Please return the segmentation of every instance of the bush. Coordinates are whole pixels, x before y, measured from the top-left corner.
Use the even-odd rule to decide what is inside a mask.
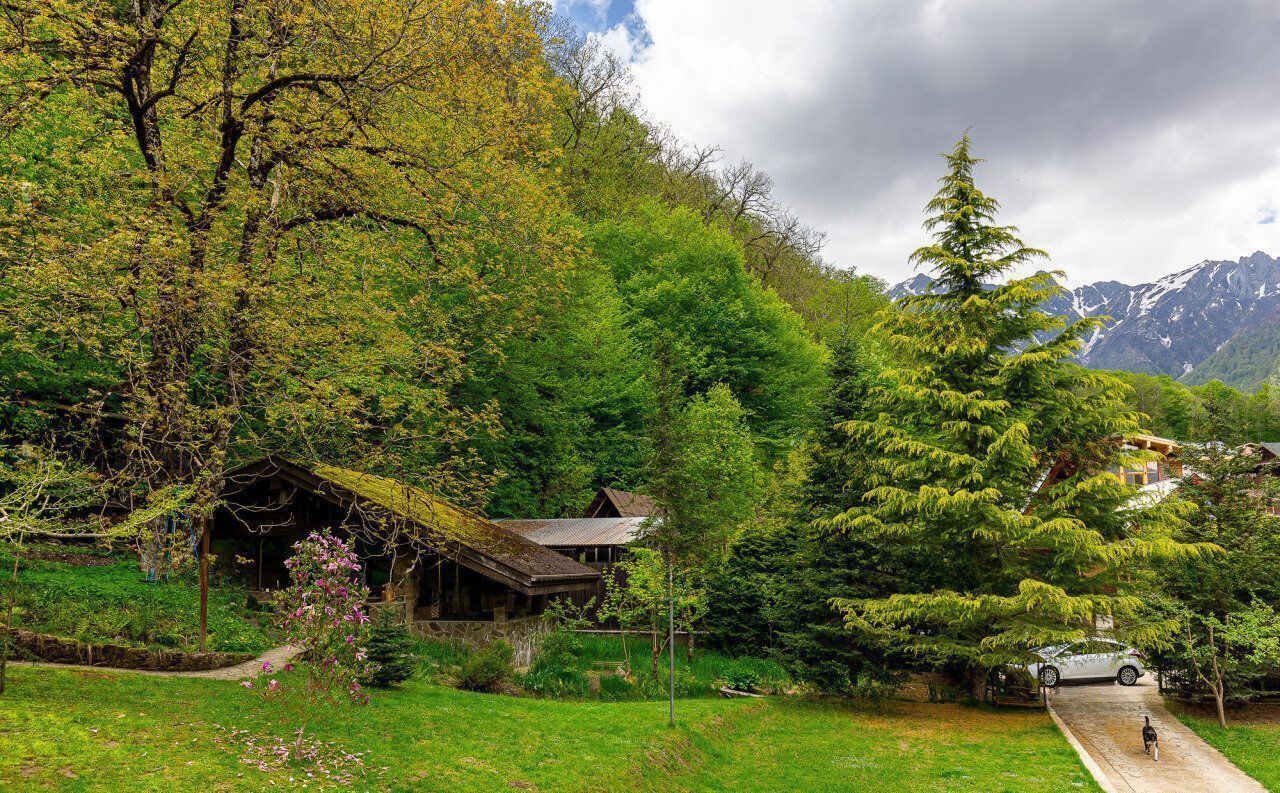
[[[726,671],[725,680],[728,687],[735,690],[745,692],[754,692],[761,682],[761,675],[753,664],[739,660],[732,663]]]
[[[559,697],[585,697],[591,694],[590,680],[577,670],[547,666],[539,668],[533,668],[521,678],[521,683],[528,691],[546,696]]]
[[[510,679],[514,670],[514,651],[511,645],[505,641],[497,640],[476,651],[462,663],[458,676],[457,685],[462,689],[481,692],[494,692],[500,689],[504,683]]]
[[[548,633],[540,637],[537,644],[537,650],[531,668],[535,670],[544,668],[555,669],[568,669],[574,667],[581,654],[583,647],[580,635],[558,624]]]
[[[403,626],[377,626],[371,631],[367,644],[367,654],[372,667],[370,672],[363,681],[365,684],[380,687],[386,687],[409,680],[416,670],[417,660],[411,636]]]
[[[611,700],[619,700],[635,698],[638,694],[635,687],[623,677],[615,675],[605,675],[600,678],[600,687],[599,692],[602,699]]]

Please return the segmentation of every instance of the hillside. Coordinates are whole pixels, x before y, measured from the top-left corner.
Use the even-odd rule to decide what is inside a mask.
[[[1110,325],[1092,334],[1078,357],[1082,364],[1094,368],[1169,375],[1194,384],[1217,378],[1237,387],[1254,388],[1275,373],[1280,354],[1280,260],[1260,251],[1234,261],[1205,261],[1149,283],[1133,285],[1108,280],[1066,290],[1048,306],[1049,311],[1072,322],[1084,317],[1110,317]],[[929,279],[921,274],[892,288],[890,297],[917,294],[929,287]]]
[[[1253,391],[1265,384],[1280,385],[1280,323],[1271,323],[1263,327],[1238,334],[1202,362],[1181,380],[1191,384],[1203,384],[1215,379],[1248,391]]]

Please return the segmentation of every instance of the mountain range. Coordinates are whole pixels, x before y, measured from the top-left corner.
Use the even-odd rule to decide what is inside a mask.
[[[1205,261],[1149,283],[1130,285],[1115,281],[1102,281],[1062,291],[1045,307],[1048,312],[1072,322],[1085,317],[1110,317],[1106,327],[1095,331],[1077,356],[1084,366],[1168,375],[1193,385],[1216,379],[1249,391],[1268,381],[1280,386],[1280,260],[1260,251],[1234,261]],[[891,288],[890,298],[926,292],[933,282],[927,275],[920,274]]]

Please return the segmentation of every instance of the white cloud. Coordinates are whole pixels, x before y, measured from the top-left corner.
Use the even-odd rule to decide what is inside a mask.
[[[639,43],[625,22],[621,22],[603,32],[593,32],[587,35],[592,38],[598,40],[607,48],[613,52],[622,60],[629,61],[636,56]]]
[[[910,274],[906,258],[924,239],[920,210],[934,189],[942,164],[935,156],[971,126],[977,152],[990,160],[979,172],[979,185],[1003,201],[1005,221],[1019,225],[1028,244],[1046,248],[1076,282],[1104,278],[1142,282],[1206,258],[1234,258],[1259,249],[1280,255],[1280,224],[1259,224],[1258,206],[1280,206],[1280,62],[1270,55],[1280,31],[1280,6],[1263,3],[1073,0],[1027,3],[1016,0],[862,0],[855,2],[740,0],[636,0],[635,13],[649,36],[642,49],[623,25],[602,34],[618,52],[634,55],[637,84],[649,113],[690,141],[721,144],[729,161],[745,157],[775,176],[780,197],[829,235],[828,259],[894,280]]]

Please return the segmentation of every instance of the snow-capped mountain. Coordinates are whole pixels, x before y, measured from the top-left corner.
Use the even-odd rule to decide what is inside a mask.
[[[1132,286],[1115,281],[1103,281],[1062,292],[1046,309],[1071,321],[1084,317],[1110,316],[1107,328],[1095,332],[1079,355],[1081,362],[1089,367],[1161,374],[1193,380],[1196,367],[1235,339],[1238,347],[1280,322],[1280,260],[1259,251],[1236,261],[1206,261],[1149,283]],[[890,290],[891,298],[927,291],[932,281],[920,273]]]

